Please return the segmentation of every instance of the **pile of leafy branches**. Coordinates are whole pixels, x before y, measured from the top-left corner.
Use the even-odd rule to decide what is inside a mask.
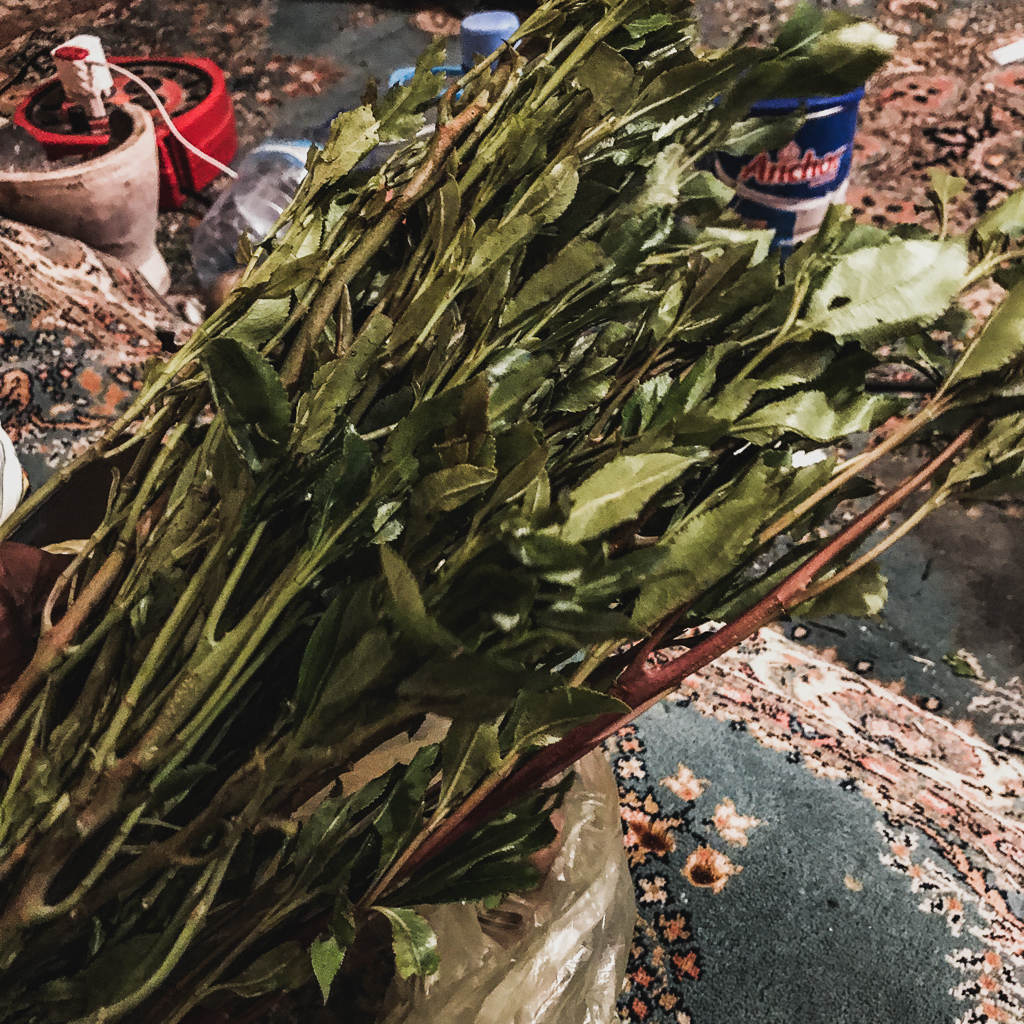
[[[782,268],[764,233],[741,230],[722,213],[730,193],[699,166],[710,151],[774,147],[798,122],[743,120],[751,101],[771,95],[847,91],[885,60],[889,40],[869,26],[804,8],[771,47],[699,52],[689,4],[676,0],[552,0],[523,25],[520,45],[479,66],[437,103],[437,125],[369,175],[359,165],[379,142],[414,136],[436,95],[437,47],[424,54],[415,81],[340,117],[272,240],[239,248],[248,265],[241,284],[179,354],[153,367],[133,407],[99,444],[53,479],[5,528],[9,531],[92,462],[120,465],[104,517],[50,592],[32,659],[0,701],[0,1016],[6,1021],[178,1021],[197,1005],[294,986],[314,971],[325,988],[368,914],[392,922],[398,971],[429,973],[438,963],[431,934],[410,906],[441,900],[486,900],[536,881],[526,856],[551,840],[549,779],[631,713],[761,624],[793,607],[878,609],[884,582],[852,552],[863,537],[913,492],[932,487],[914,520],[945,500],[1019,483],[1024,442],[1021,365],[1024,286],[1015,289],[954,361],[941,345],[962,289],[993,274],[1016,275],[1024,207],[1014,196],[962,238],[854,225],[842,207]],[[935,386],[932,396],[876,449],[840,465],[829,446],[902,410],[899,400],[865,392],[864,374],[888,360],[913,365]],[[924,467],[838,534],[821,536],[838,501],[872,490],[862,473],[879,454],[910,442],[933,446]],[[352,792],[333,785],[340,773],[393,737],[415,731],[429,713],[449,724],[443,740]],[[683,628],[715,620],[727,624],[672,663],[653,668],[647,655]],[[936,176],[939,212],[956,182]]]

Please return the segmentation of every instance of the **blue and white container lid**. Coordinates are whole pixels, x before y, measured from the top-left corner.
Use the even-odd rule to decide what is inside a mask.
[[[499,49],[519,28],[519,21],[514,13],[503,10],[490,10],[468,16],[461,21],[460,38],[463,66],[468,69],[472,64],[473,55],[487,56]]]

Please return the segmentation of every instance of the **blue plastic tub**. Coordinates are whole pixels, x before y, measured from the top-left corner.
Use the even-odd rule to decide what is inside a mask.
[[[787,250],[816,232],[830,204],[844,202],[851,165],[859,104],[865,90],[861,88],[839,96],[762,101],[751,108],[751,115],[764,117],[788,115],[803,108],[807,113],[807,120],[792,140],[778,150],[743,156],[716,154],[714,168],[718,177],[737,192],[732,205],[751,227],[774,229],[776,246]]]

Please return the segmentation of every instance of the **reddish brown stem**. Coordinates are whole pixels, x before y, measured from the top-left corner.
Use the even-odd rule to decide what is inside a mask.
[[[982,426],[979,420],[960,434],[944,450],[919,471],[857,518],[854,522],[745,613],[679,657],[663,665],[645,665],[641,673],[627,672],[615,688],[615,695],[630,706],[628,713],[608,713],[571,731],[559,741],[544,748],[510,774],[484,800],[463,817],[454,816],[425,841],[405,863],[405,876],[523,795],[535,789],[569,767],[599,743],[660,700],[664,694],[769,623],[782,616],[801,602],[812,581],[844,552],[854,546],[960,453]]]

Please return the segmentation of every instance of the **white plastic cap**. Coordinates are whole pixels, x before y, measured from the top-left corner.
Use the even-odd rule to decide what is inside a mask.
[[[101,41],[97,36],[83,34],[74,37],[52,50],[51,54],[55,60],[59,78],[69,99],[83,105],[91,118],[101,118],[106,113],[101,99],[113,93],[113,82]]]
[[[21,466],[10,438],[0,426],[0,523],[8,518],[20,502],[24,492],[24,480]]]

